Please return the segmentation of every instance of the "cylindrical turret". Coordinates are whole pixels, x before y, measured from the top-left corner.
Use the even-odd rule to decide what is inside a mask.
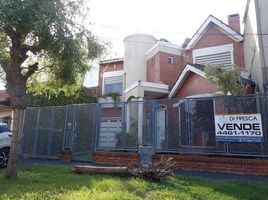
[[[124,40],[124,45],[125,49],[124,56],[124,70],[126,74],[125,80],[126,82],[125,88],[127,88],[139,80],[146,81],[146,62],[145,55],[148,50],[155,44],[157,43],[157,39],[155,39],[152,35],[144,34],[134,34],[127,36]]]

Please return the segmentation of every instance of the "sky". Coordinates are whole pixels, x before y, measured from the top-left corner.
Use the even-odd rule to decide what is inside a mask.
[[[164,38],[175,44],[180,45],[183,43],[185,38],[191,38],[197,29],[198,29],[210,14],[227,23],[227,15],[239,13],[242,22],[247,0],[90,0],[88,4],[90,8],[88,19],[91,23],[90,29],[100,40],[109,43],[105,57],[105,59],[119,58],[123,57],[123,40],[127,35],[135,33],[146,33],[155,36],[157,39]],[[96,66],[92,68],[92,72],[87,74],[85,84],[87,86],[93,86],[97,84],[98,76],[98,67]]]

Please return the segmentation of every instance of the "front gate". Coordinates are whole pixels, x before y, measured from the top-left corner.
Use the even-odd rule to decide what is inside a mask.
[[[66,125],[64,147],[72,149],[72,158],[75,160],[92,160],[92,155],[94,148],[94,141],[96,129],[96,104],[85,104],[83,105],[72,105],[68,106],[68,113]]]
[[[28,156],[42,157],[57,158],[62,153],[63,147],[64,134],[66,113],[66,106],[59,107],[52,107],[32,108],[28,108],[25,110],[24,121],[23,133],[22,140],[22,151],[23,155]]]
[[[88,161],[92,160],[92,154],[94,149],[94,145],[96,129],[96,104],[84,104],[82,105],[74,105],[54,107],[47,107],[27,108],[25,111],[23,131],[22,154],[25,156],[29,156],[51,158],[59,158],[65,148],[72,148],[72,158],[75,160],[84,160]]]

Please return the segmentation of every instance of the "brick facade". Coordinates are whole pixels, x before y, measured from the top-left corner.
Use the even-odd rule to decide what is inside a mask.
[[[195,44],[193,48],[189,51],[186,52],[187,62],[193,63],[192,53],[191,50],[205,48],[210,47],[221,46],[219,45],[233,44],[234,46],[234,63],[240,68],[244,68],[244,59],[243,42],[236,42],[233,40],[227,35],[223,33],[219,30],[215,24],[211,23],[210,23],[207,30],[202,38]]]
[[[99,81],[98,86],[99,84],[98,92],[98,96],[100,97],[102,96],[103,80],[103,73],[105,72],[109,72],[123,70],[123,60],[121,59],[116,59],[113,61],[112,59],[110,62],[106,62],[104,61],[99,64]]]
[[[234,15],[229,15],[228,18],[228,25],[233,29],[239,33],[240,33],[241,29],[240,31],[240,18],[239,14],[232,14]]]
[[[180,75],[183,70],[184,66],[184,61],[183,56],[176,55],[163,52],[159,52],[156,54],[151,58],[147,61],[147,80],[148,82],[161,83],[172,86],[176,81],[178,76]],[[173,57],[174,59],[174,63],[169,65],[168,61],[168,57]]]
[[[120,152],[95,152],[93,155],[93,161],[97,163],[108,164],[125,165],[127,165],[135,162],[139,162],[139,155],[138,153]]]
[[[162,156],[165,157],[172,157],[176,167],[176,169],[191,170],[196,171],[219,172],[239,174],[264,175],[268,175],[268,159],[252,158],[226,157],[222,156],[214,156],[214,157],[203,155],[192,155],[158,154],[153,155],[153,161],[156,162],[160,160]],[[135,162],[139,162],[140,157],[138,153],[122,152],[95,152],[93,156],[93,161],[97,163],[106,164],[124,165],[128,165]]]
[[[160,160],[162,156],[167,157],[172,157],[174,162],[177,169],[190,170],[199,171],[218,172],[231,173],[240,174],[263,175],[268,175],[268,159],[250,158],[243,158],[227,157],[223,157],[217,156],[213,157],[198,155],[175,155],[159,154],[154,156],[154,163]]]
[[[168,43],[164,44],[159,43],[160,48],[156,51],[152,50],[149,58],[144,58],[147,59],[146,82],[166,84],[172,87],[176,82],[188,63],[194,63],[193,56],[193,52],[194,50],[233,44],[233,61],[235,65],[237,65],[239,70],[243,70],[245,66],[244,59],[243,42],[239,36],[237,40],[242,42],[237,42],[228,35],[220,30],[223,29],[231,30],[235,33],[233,30],[237,31],[237,35],[239,35],[240,27],[240,22],[239,15],[229,15],[228,18],[229,28],[228,26],[212,16],[209,17],[210,20],[201,34],[203,37],[197,37],[196,41],[192,43],[192,46],[182,50],[179,46],[171,46],[174,44]],[[217,91],[217,88],[204,78],[196,74],[191,73],[186,79],[183,85],[174,97],[179,98],[206,93],[213,93]],[[115,60],[106,61],[100,63],[99,74],[99,96],[102,96],[103,73],[114,71],[123,70],[123,59],[113,59]],[[168,61],[169,56],[173,57],[173,64],[169,64]],[[167,98],[167,95],[166,95],[161,98]],[[222,25],[215,25],[219,23]]]
[[[113,118],[118,117],[116,118],[121,118],[123,114],[122,113],[122,108],[120,107],[102,107],[101,109],[100,116],[106,118],[104,117],[109,118]]]
[[[209,82],[209,80],[201,76],[194,73],[190,73],[188,77],[183,84],[181,88],[177,93],[175,96],[175,98],[181,98],[194,95],[210,93],[217,92],[218,90],[216,87],[216,86]]]

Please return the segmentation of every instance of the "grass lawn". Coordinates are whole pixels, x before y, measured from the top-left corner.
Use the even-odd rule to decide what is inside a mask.
[[[201,200],[214,199],[212,200],[231,199],[246,199],[259,200],[268,199],[268,184],[248,182],[228,181],[217,181],[205,179],[182,177],[171,177],[167,183],[152,183],[125,175],[116,176],[114,175],[80,175],[72,173],[70,167],[42,165],[20,166],[19,173],[19,180],[15,181],[8,181],[3,179],[4,173],[4,169],[0,169],[0,199],[61,199],[65,200],[96,199],[145,199],[185,199],[189,200],[194,199]]]

